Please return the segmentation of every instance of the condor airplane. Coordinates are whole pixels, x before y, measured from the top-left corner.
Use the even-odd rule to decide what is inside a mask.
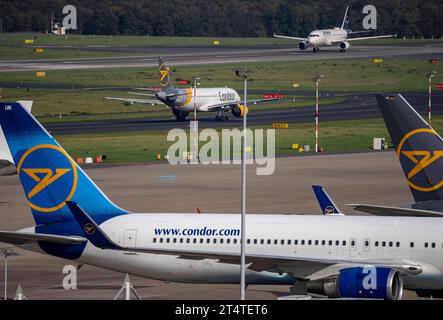
[[[325,29],[312,31],[307,38],[295,37],[279,35],[274,34],[274,37],[295,40],[300,41],[298,46],[300,50],[305,50],[309,47],[313,47],[313,52],[318,52],[321,46],[331,46],[338,45],[341,52],[345,52],[350,46],[352,41],[356,41],[372,39],[377,39],[394,37],[397,35],[372,36],[368,37],[348,38],[351,34],[361,33],[369,31],[361,31],[353,32],[348,29],[349,25],[349,19],[348,17],[349,5],[346,10],[344,18],[341,27],[336,27],[332,29]]]
[[[228,88],[198,88],[178,89],[173,86],[170,67],[159,56],[159,72],[161,89],[152,93],[129,93],[142,96],[150,96],[154,99],[138,99],[107,97],[103,98],[107,100],[116,100],[131,104],[140,103],[140,104],[165,105],[171,109],[178,122],[186,121],[186,117],[195,109],[199,112],[218,112],[214,120],[219,121],[230,120],[231,114],[241,119],[245,112],[245,108],[238,93],[234,89]],[[248,100],[247,104],[255,104],[277,100],[274,97],[269,99]]]
[[[240,214],[221,214],[201,215],[176,213],[166,214],[149,213],[134,214],[117,206],[104,194],[35,118],[18,103],[0,103],[0,123],[11,153],[31,211],[35,220],[35,226],[16,231],[0,231],[0,241],[23,248],[82,263],[145,277],[178,282],[215,283],[238,283],[240,279]],[[315,293],[330,297],[401,299],[403,288],[438,297],[443,295],[443,217],[441,212],[428,211],[427,217],[412,217],[405,213],[401,216],[375,216],[248,214],[246,220],[246,242],[247,284],[281,284],[292,285],[292,291],[298,293]],[[377,97],[389,131],[395,132],[397,152],[413,192],[422,196],[418,199],[430,202],[442,201],[441,176],[443,161],[439,156],[443,151],[443,141],[400,95]]]

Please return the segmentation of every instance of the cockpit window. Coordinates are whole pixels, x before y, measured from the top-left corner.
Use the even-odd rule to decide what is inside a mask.
[[[310,37],[320,37],[320,35],[318,34],[311,34]]]

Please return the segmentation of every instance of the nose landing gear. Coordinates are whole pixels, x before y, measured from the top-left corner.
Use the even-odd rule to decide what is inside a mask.
[[[320,51],[319,47],[315,46],[313,48],[313,52],[316,53]]]

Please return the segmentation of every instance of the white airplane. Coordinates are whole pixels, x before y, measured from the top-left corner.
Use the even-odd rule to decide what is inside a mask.
[[[299,40],[299,49],[304,50],[309,47],[313,47],[313,52],[318,52],[321,46],[331,46],[338,45],[340,49],[340,52],[345,52],[350,46],[352,41],[356,41],[372,39],[377,39],[395,37],[397,36],[395,35],[373,36],[367,37],[349,38],[349,35],[357,33],[367,32],[369,31],[365,31],[353,32],[346,27],[349,22],[348,15],[349,6],[348,5],[341,27],[336,27],[332,29],[325,29],[312,31],[307,38],[278,35],[274,34],[274,37],[295,40]]]
[[[181,282],[212,283],[238,283],[240,278],[240,214],[214,214],[208,215],[151,213],[133,214],[111,202],[36,119],[18,103],[0,103],[0,124],[5,136],[36,225],[17,231],[0,231],[0,241],[23,248],[78,262],[149,278]],[[401,299],[403,288],[414,290],[420,295],[443,297],[443,212],[410,209],[401,216],[389,216],[389,212],[382,212],[377,216],[248,214],[246,220],[246,240],[247,284],[290,284],[294,293],[315,293],[330,297]],[[421,199],[432,202],[442,201],[440,183],[434,187],[428,185],[441,180],[443,165],[441,157],[425,163],[412,156],[415,155],[442,154],[443,144],[441,139],[400,95],[390,96],[382,95],[378,100],[389,130],[401,138],[397,148],[410,185],[416,186]],[[408,172],[416,173],[412,178]]]
[[[150,96],[153,99],[137,99],[109,97],[103,97],[107,100],[115,100],[122,101],[129,104],[136,104],[134,103],[157,105],[166,105],[171,109],[178,122],[185,121],[187,116],[196,109],[199,112],[218,112],[214,120],[219,121],[230,120],[231,115],[242,118],[245,112],[243,102],[236,90],[227,87],[223,88],[196,88],[178,89],[173,86],[170,74],[170,68],[159,56],[159,72],[161,89],[149,94],[129,92],[130,94]],[[277,100],[279,100],[274,98],[266,99],[248,100],[247,104],[255,104]]]

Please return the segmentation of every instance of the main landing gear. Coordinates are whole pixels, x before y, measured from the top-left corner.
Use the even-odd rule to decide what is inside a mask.
[[[179,122],[185,122],[186,120],[186,118],[189,114],[189,112],[181,111],[177,110],[173,110],[173,112],[176,117],[176,121]]]
[[[218,122],[229,121],[231,118],[231,114],[230,109],[226,110],[220,110],[216,116],[215,117],[215,121]]]

